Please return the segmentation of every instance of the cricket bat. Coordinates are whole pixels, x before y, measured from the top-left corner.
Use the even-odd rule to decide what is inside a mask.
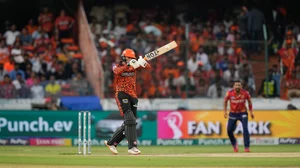
[[[169,51],[177,47],[178,46],[176,42],[174,41],[171,42],[155,50],[150,52],[145,55],[144,59],[147,61],[151,60]]]

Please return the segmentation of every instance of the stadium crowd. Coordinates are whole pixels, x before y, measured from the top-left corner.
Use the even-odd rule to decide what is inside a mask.
[[[106,97],[113,97],[114,91],[114,80],[111,68],[112,64],[120,61],[119,53],[126,48],[133,48],[138,55],[143,55],[173,40],[178,43],[179,47],[163,56],[151,61],[152,70],[139,73],[137,78],[138,82],[137,89],[139,97],[148,98],[162,97],[166,98],[191,97],[202,97],[221,98],[231,88],[234,80],[241,80],[244,86],[252,96],[278,97],[283,93],[289,97],[300,97],[299,91],[300,87],[300,70],[299,61],[294,61],[298,52],[298,44],[300,40],[299,26],[293,22],[288,22],[286,9],[282,7],[273,8],[271,16],[265,17],[264,13],[254,6],[249,9],[244,6],[235,9],[225,14],[223,18],[216,19],[216,13],[210,13],[204,22],[199,16],[190,17],[184,12],[175,13],[171,10],[165,9],[135,9],[120,3],[112,8],[104,6],[94,6],[89,13],[90,27],[105,71]],[[251,41],[263,41],[263,26],[266,22],[268,33],[268,47],[270,55],[279,55],[283,64],[274,64],[270,70],[268,84],[264,79],[260,86],[256,87],[251,60],[251,54],[263,55],[264,47],[261,43],[251,43]],[[189,27],[188,37],[186,39],[185,24],[190,22]],[[283,73],[289,74],[286,79]],[[281,72],[280,69],[288,69]],[[269,92],[267,88],[266,85],[269,85]],[[244,42],[249,39],[249,43]]]
[[[106,97],[112,97],[114,92],[114,79],[111,70],[112,64],[120,61],[119,53],[126,48],[131,48],[136,51],[137,55],[143,55],[173,40],[179,44],[179,47],[163,56],[151,61],[152,69],[147,72],[140,72],[137,78],[138,82],[137,87],[138,96],[145,98],[163,97],[167,98],[192,97],[204,97],[219,98],[224,96],[226,92],[231,88],[234,80],[241,80],[246,88],[254,97],[256,88],[251,65],[246,50],[250,50],[253,48],[237,43],[237,41],[246,39],[243,27],[247,28],[247,22],[243,19],[248,11],[246,7],[239,13],[238,17],[229,17],[219,22],[212,19],[202,23],[197,17],[191,19],[188,41],[185,35],[185,25],[186,21],[184,15],[180,13],[176,16],[176,20],[172,20],[171,10],[151,10],[129,9],[128,6],[120,5],[111,10],[102,6],[94,6],[89,14],[90,18],[90,27],[99,52],[99,56],[102,61],[103,67],[105,71],[106,93]],[[112,17],[110,11],[115,13],[113,22],[106,22]],[[252,31],[259,31],[252,27]]]
[[[74,18],[67,15],[63,9],[56,15],[50,11],[48,7],[43,7],[38,17],[29,20],[27,25],[19,28],[13,23],[5,25],[6,31],[0,33],[0,97],[3,98],[56,98],[63,95],[86,95],[91,93],[88,82],[84,78],[84,73],[82,70],[82,55],[78,47],[75,43],[72,35],[75,22]]]
[[[296,21],[282,22],[288,14],[284,8],[277,8],[273,10],[272,17],[265,17],[265,13],[255,8],[240,7],[227,13],[221,18],[211,11],[205,19],[196,16],[192,17],[184,12],[177,12],[167,9],[146,9],[130,8],[126,5],[116,4],[113,8],[102,6],[95,6],[87,13],[91,30],[104,69],[105,87],[105,97],[110,98],[114,96],[115,81],[111,69],[112,65],[120,61],[120,54],[126,48],[133,48],[138,55],[143,55],[175,39],[179,46],[174,50],[151,61],[152,69],[138,73],[137,92],[140,98],[167,98],[204,97],[219,98],[224,96],[227,90],[231,88],[234,80],[241,80],[245,88],[254,96],[282,97],[285,98],[300,97],[300,59],[299,54],[300,28]],[[74,41],[72,34],[76,21],[62,10],[56,16],[45,6],[37,19],[31,19],[20,29],[13,24],[5,24],[6,31],[0,33],[0,98],[34,98],[57,97],[63,95],[88,95],[93,94],[88,82],[84,77],[82,55],[79,48]],[[262,26],[267,22],[268,36],[268,46],[271,54],[280,56],[281,63],[274,65],[269,71],[269,84],[264,79],[260,86],[256,86],[251,61],[251,54],[263,54],[263,46],[259,43],[246,43],[241,41],[250,40],[263,40]],[[185,27],[186,23],[190,23],[188,33],[186,33]],[[266,85],[270,86],[267,92]]]

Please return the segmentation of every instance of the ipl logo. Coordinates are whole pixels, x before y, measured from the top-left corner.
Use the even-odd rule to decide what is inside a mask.
[[[173,137],[171,138],[175,139],[178,139],[182,137],[182,132],[180,128],[182,124],[183,120],[183,118],[180,112],[176,111],[174,112],[169,113],[165,118],[164,116],[164,120],[166,120],[169,127],[170,128],[171,128],[173,132]]]

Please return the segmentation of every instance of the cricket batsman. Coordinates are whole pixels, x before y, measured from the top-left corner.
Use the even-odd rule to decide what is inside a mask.
[[[227,110],[227,102],[230,101],[230,110],[228,122],[227,127],[227,133],[228,135],[234,150],[234,152],[238,152],[238,146],[236,138],[234,136],[234,131],[236,128],[236,124],[238,120],[242,123],[243,131],[243,133],[245,152],[250,152],[250,138],[248,128],[248,114],[246,106],[246,99],[248,102],[248,108],[252,119],[254,119],[254,115],[252,109],[252,103],[251,98],[247,90],[242,89],[242,85],[240,81],[235,81],[234,84],[233,89],[227,92],[227,93],[224,100],[224,117],[226,118],[228,117]]]
[[[121,62],[117,64],[113,65],[113,70],[116,80],[116,90],[115,99],[124,122],[119,128],[117,128],[112,137],[108,141],[104,141],[105,144],[110,150],[113,154],[119,154],[116,148],[119,143],[126,137],[128,144],[128,153],[133,155],[137,155],[141,153],[141,152],[137,147],[136,119],[137,115],[137,104],[138,102],[136,90],[136,70],[144,68],[149,69],[151,68],[150,64],[140,56],[138,60],[136,60],[135,52],[131,49],[125,49],[122,53],[121,58]]]

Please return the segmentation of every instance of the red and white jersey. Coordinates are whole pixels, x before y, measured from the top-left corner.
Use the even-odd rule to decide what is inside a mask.
[[[246,100],[250,99],[251,97],[248,91],[241,89],[239,94],[238,95],[234,89],[233,89],[229,91],[228,91],[225,97],[225,100],[229,100],[230,102],[230,112],[234,113],[238,113],[245,112],[247,111],[246,104]]]

